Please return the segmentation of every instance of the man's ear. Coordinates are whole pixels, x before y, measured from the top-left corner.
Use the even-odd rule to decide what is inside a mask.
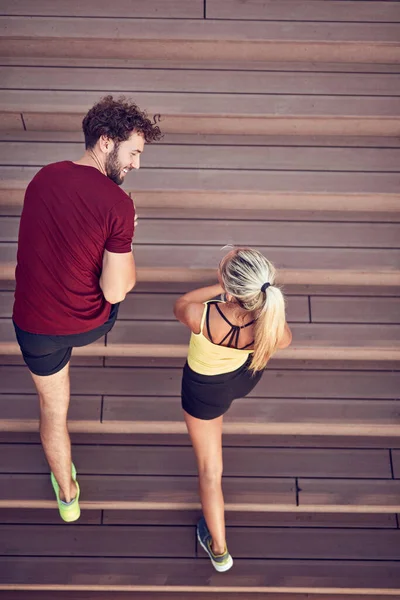
[[[114,148],[114,141],[104,135],[102,135],[99,139],[99,146],[101,151],[105,154],[110,154]]]

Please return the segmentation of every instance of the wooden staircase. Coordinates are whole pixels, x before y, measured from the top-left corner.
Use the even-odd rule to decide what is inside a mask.
[[[400,2],[356,0],[175,0],[58,2],[15,0],[0,15],[0,551],[0,593],[8,600],[206,600],[323,600],[400,599],[400,189]],[[164,141],[145,150],[141,171],[128,177],[125,188],[135,200],[139,216],[135,250],[139,284],[122,305],[117,323],[106,339],[74,352],[69,425],[82,493],[82,519],[69,526],[59,520],[38,433],[38,407],[31,378],[20,357],[11,322],[17,231],[25,187],[41,166],[53,161],[78,158],[83,150],[80,120],[93,102],[106,93],[129,95],[151,114],[160,114]],[[235,402],[224,425],[224,485],[229,548],[236,562],[231,572],[216,574],[196,542],[195,525],[200,513],[194,457],[182,419],[178,393],[189,333],[172,318],[174,299],[188,288],[215,280],[215,268],[227,244],[256,246],[275,262],[288,297],[288,318],[294,333],[293,345],[272,359],[264,378],[248,399]]]

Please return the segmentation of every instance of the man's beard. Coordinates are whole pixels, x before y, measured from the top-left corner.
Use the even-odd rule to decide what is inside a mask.
[[[118,185],[122,185],[124,179],[121,175],[122,169],[123,168],[120,163],[118,157],[118,153],[119,145],[120,144],[116,143],[113,150],[107,157],[105,165],[106,173],[111,180]]]

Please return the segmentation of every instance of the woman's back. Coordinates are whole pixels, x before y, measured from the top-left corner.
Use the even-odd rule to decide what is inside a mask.
[[[254,319],[249,319],[249,313],[239,309],[232,304],[219,301],[210,301],[205,303],[198,328],[193,329],[190,341],[188,356],[188,364],[193,371],[205,375],[216,375],[231,372],[242,366],[246,361],[252,349],[254,341]]]

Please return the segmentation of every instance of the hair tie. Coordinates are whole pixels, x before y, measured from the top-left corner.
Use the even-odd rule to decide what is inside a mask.
[[[267,282],[263,284],[261,288],[261,291],[265,293],[268,288],[271,284],[268,282]]]

